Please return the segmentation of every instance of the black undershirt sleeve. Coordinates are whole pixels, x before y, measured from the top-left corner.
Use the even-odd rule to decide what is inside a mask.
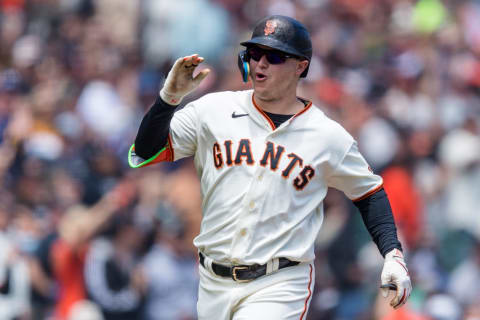
[[[159,97],[157,97],[156,101],[145,115],[140,125],[135,141],[135,153],[144,159],[149,159],[161,150],[167,143],[170,125],[171,120],[176,109],[177,108],[166,103]]]
[[[402,250],[401,245],[397,237],[397,232],[390,204],[386,193],[383,188],[365,199],[353,202],[361,213],[365,225],[373,240],[377,246],[383,257],[391,250],[395,248]]]

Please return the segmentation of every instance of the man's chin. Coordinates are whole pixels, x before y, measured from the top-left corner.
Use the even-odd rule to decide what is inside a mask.
[[[271,93],[266,88],[262,87],[255,86],[254,89],[254,91],[255,97],[261,100],[266,101],[272,100]]]

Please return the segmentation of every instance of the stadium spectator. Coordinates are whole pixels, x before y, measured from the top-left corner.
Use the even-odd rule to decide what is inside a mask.
[[[85,286],[84,271],[86,255],[89,249],[90,241],[119,209],[126,205],[131,199],[131,192],[126,184],[121,184],[112,191],[108,193],[96,204],[92,207],[88,208],[84,207],[74,207],[69,209],[64,215],[59,223],[58,231],[59,235],[58,239],[53,243],[51,255],[55,280],[57,281],[59,289],[59,293],[55,308],[55,314],[58,319],[67,319],[73,305],[77,302],[87,298],[87,294]]]
[[[185,225],[176,215],[171,207],[161,204],[157,210],[158,227],[154,245],[145,257],[143,264],[144,273],[148,284],[147,290],[145,320],[191,320],[196,319],[196,302],[198,281],[196,256],[191,252],[182,239],[185,235]]]
[[[140,228],[136,226],[132,217],[124,214],[124,216],[116,216],[108,233],[93,240],[90,245],[86,258],[84,271],[86,287],[88,295],[101,309],[105,320],[117,320],[140,319],[142,314],[143,297],[145,293],[147,285],[145,278],[139,265],[140,256],[142,243],[144,239]]]

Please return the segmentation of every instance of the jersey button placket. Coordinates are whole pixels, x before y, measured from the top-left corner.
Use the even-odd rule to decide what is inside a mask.
[[[257,197],[260,193],[259,182],[257,178],[259,174],[263,174],[261,172],[257,171],[253,176],[252,182],[248,191],[246,197],[244,204],[244,216],[240,219],[234,236],[232,240],[232,257],[244,257],[250,245],[251,238],[254,232],[251,228],[256,225],[258,217],[256,214],[258,211],[258,206],[259,206]]]
[[[261,207],[265,192],[265,183],[267,176],[265,176],[265,168],[259,165],[259,162],[264,151],[265,145],[261,141],[271,134],[271,132],[264,134],[259,140],[260,144],[258,146],[252,145],[253,148],[257,147],[256,153],[260,154],[255,166],[250,168],[253,170],[251,178],[248,188],[246,192],[243,204],[243,213],[237,224],[235,233],[232,240],[231,253],[231,258],[239,258],[241,259],[247,255],[249,248],[251,248],[251,242],[256,232]]]

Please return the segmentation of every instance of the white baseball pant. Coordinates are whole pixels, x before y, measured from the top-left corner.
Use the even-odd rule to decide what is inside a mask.
[[[315,272],[313,263],[301,263],[297,265],[281,269],[276,272],[245,283],[239,283],[229,278],[217,276],[200,265],[199,270],[200,275],[199,296],[197,304],[198,318],[200,320],[305,320],[313,292],[315,280]]]

